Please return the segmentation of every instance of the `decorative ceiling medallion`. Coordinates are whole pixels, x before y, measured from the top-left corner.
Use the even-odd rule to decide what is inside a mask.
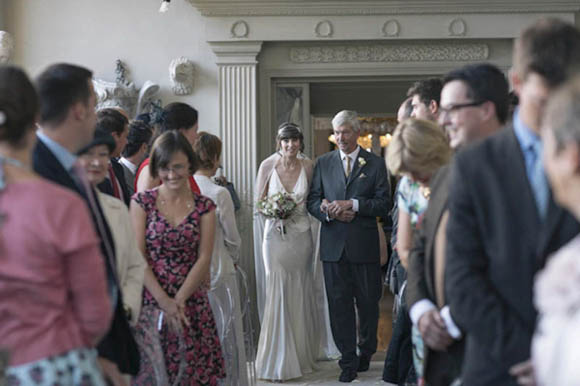
[[[243,20],[237,20],[232,26],[230,31],[231,33],[231,37],[234,38],[247,38],[249,34],[249,28],[248,23]]]
[[[467,28],[466,23],[463,19],[459,18],[456,18],[451,21],[448,28],[449,34],[451,36],[465,36],[466,34]]]
[[[323,21],[318,22],[315,27],[315,33],[317,37],[322,38],[328,38],[332,37],[333,33],[333,26],[331,22],[327,20],[323,20]]]
[[[295,63],[349,63],[372,62],[409,62],[432,61],[436,62],[463,61],[478,61],[487,60],[489,56],[489,48],[487,44],[469,43],[434,43],[429,44],[379,45],[310,47],[295,47],[290,49],[290,60]]]
[[[397,20],[393,19],[390,19],[385,22],[382,28],[382,30],[383,36],[388,37],[395,37],[399,36],[400,30],[400,25]]]

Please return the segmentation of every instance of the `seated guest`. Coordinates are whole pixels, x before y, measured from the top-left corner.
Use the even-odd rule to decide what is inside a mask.
[[[185,355],[186,367],[178,383],[185,385],[217,385],[225,376],[222,352],[215,322],[208,298],[206,284],[209,277],[216,225],[215,216],[215,206],[211,200],[192,191],[188,179],[197,169],[198,161],[188,140],[176,130],[170,130],[158,137],[153,146],[150,159],[150,175],[155,180],[159,179],[161,184],[153,189],[135,194],[130,209],[139,247],[148,263],[145,273],[145,285],[142,316],[146,316],[150,310],[162,309],[167,322],[160,331],[162,347],[170,384],[175,384],[183,354]],[[135,383],[141,384],[151,377],[153,369],[143,364]],[[144,317],[138,321],[137,329],[148,329],[149,321]],[[180,352],[180,341],[185,345],[184,353]]]
[[[138,318],[141,307],[144,274],[146,263],[143,257],[139,251],[128,210],[122,201],[112,196],[97,191],[98,198],[103,210],[106,221],[110,226],[115,248],[117,274],[123,296],[124,306],[129,321],[134,325]],[[116,146],[115,141],[111,135],[103,130],[97,128],[92,142],[78,152],[80,165],[84,168],[89,182],[95,187],[104,180],[108,172],[109,159]]]
[[[580,310],[580,282],[578,278],[580,270],[580,235],[579,234],[551,256],[544,270],[536,276],[534,301],[539,313],[539,319],[532,345],[532,358],[538,385],[576,385],[580,380],[580,368],[577,364],[577,359],[580,355]],[[576,79],[555,94],[548,104],[542,131],[544,147],[544,165],[551,186],[555,201],[571,212],[580,221],[580,79]]]
[[[69,386],[85,384],[105,385],[97,363],[97,353],[93,348],[108,330],[112,312],[107,290],[107,284],[98,238],[94,230],[88,209],[81,198],[71,191],[42,178],[32,170],[32,150],[36,142],[35,127],[39,104],[36,92],[24,72],[14,67],[0,67],[0,340],[0,346],[9,351],[10,359],[6,374],[6,385],[56,384]]]
[[[198,121],[198,112],[192,107],[184,103],[176,102],[168,105],[163,109],[159,131],[160,135],[168,131],[176,131],[182,134],[187,140],[192,147],[197,139]],[[153,178],[150,173],[149,169],[149,157],[143,161],[136,174],[135,185],[135,191],[140,192],[157,186],[161,183],[159,178]],[[199,194],[199,188],[193,177],[189,175],[189,183],[192,191]]]
[[[430,192],[429,187],[430,180],[434,173],[442,166],[448,163],[451,156],[451,150],[444,130],[434,122],[424,120],[410,119],[404,121],[397,126],[387,150],[387,164],[390,171],[395,175],[402,175],[406,177],[398,186],[398,203],[399,217],[396,248],[398,252],[403,266],[408,270],[408,259],[411,243],[415,233],[421,228],[423,216],[427,206]],[[419,379],[422,375],[422,342],[416,327],[413,333],[413,350],[415,370]],[[403,290],[400,296],[406,296]],[[406,307],[401,312],[407,312]]]
[[[425,213],[422,226],[413,238],[413,247],[409,256],[408,282],[406,291],[411,319],[421,334],[427,348],[424,364],[424,378],[429,386],[447,386],[460,375],[462,351],[461,333],[455,326],[450,317],[449,308],[446,304],[444,291],[445,233],[448,216],[447,203],[449,187],[449,168],[446,164],[432,178],[430,184],[431,193],[428,207]],[[508,115],[508,83],[502,72],[495,66],[488,64],[467,65],[446,75],[441,96],[439,119],[450,138],[450,146],[456,151],[460,148],[483,138],[498,131],[505,122]]]
[[[226,384],[247,385],[248,378],[241,309],[236,272],[234,264],[238,262],[241,243],[241,239],[237,228],[233,201],[227,189],[214,183],[211,179],[215,174],[220,165],[222,142],[217,136],[204,132],[200,132],[194,149],[200,160],[200,166],[194,177],[203,195],[213,200],[216,205],[216,211],[217,219],[212,259],[210,300],[214,314],[221,313],[224,324],[218,326],[221,335],[222,349],[230,355],[226,358],[227,374]]]
[[[149,146],[153,133],[151,126],[140,120],[134,120],[129,123],[129,134],[127,138],[127,143],[122,152],[122,156],[119,160],[119,164],[123,167],[126,185],[131,196],[134,194],[135,179],[137,170],[148,154]]]
[[[97,116],[97,128],[104,131],[112,136],[116,144],[111,154],[110,163],[108,167],[108,172],[105,179],[98,186],[99,190],[117,198],[129,205],[131,195],[125,180],[124,170],[117,158],[121,156],[121,151],[125,148],[129,131],[128,126],[128,119],[122,112],[114,108],[107,108],[98,111]]]

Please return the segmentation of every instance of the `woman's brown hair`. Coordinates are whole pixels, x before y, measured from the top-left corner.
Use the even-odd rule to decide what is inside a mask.
[[[194,174],[199,166],[199,161],[190,144],[184,136],[177,131],[167,131],[159,136],[154,142],[151,153],[150,165],[150,173],[153,178],[158,178],[160,169],[168,166],[172,158],[176,153],[181,151],[185,154],[189,161],[190,175]]]
[[[199,169],[210,169],[214,167],[215,162],[219,161],[222,149],[222,141],[216,136],[206,132],[199,132],[197,136],[196,142],[194,146],[194,150],[200,161]]]

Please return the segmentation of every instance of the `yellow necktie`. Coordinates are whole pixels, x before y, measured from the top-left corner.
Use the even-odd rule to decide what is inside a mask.
[[[351,158],[348,156],[346,156],[346,162],[347,162],[345,174],[347,178],[348,178],[351,172]]]

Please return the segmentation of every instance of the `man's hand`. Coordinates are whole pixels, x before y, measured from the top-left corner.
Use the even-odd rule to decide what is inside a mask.
[[[339,218],[338,217],[338,215],[343,211],[348,210],[352,210],[352,200],[334,200],[334,201],[330,203],[327,207],[328,212],[331,217]]]
[[[453,338],[448,333],[443,319],[437,310],[433,309],[424,313],[420,318],[418,322],[418,328],[422,336],[425,343],[434,350],[441,351],[445,351],[449,345],[453,342]]]
[[[526,361],[519,363],[511,367],[509,371],[512,376],[516,377],[519,385],[528,386],[534,386],[536,385],[533,365],[530,359]]]
[[[323,213],[329,213],[327,212],[328,208],[328,205],[331,203],[326,199],[324,198],[321,203],[320,207],[320,211]]]
[[[345,211],[341,211],[339,215],[335,218],[339,221],[346,222],[350,222],[355,218],[356,214],[357,213],[351,210],[343,210]]]

